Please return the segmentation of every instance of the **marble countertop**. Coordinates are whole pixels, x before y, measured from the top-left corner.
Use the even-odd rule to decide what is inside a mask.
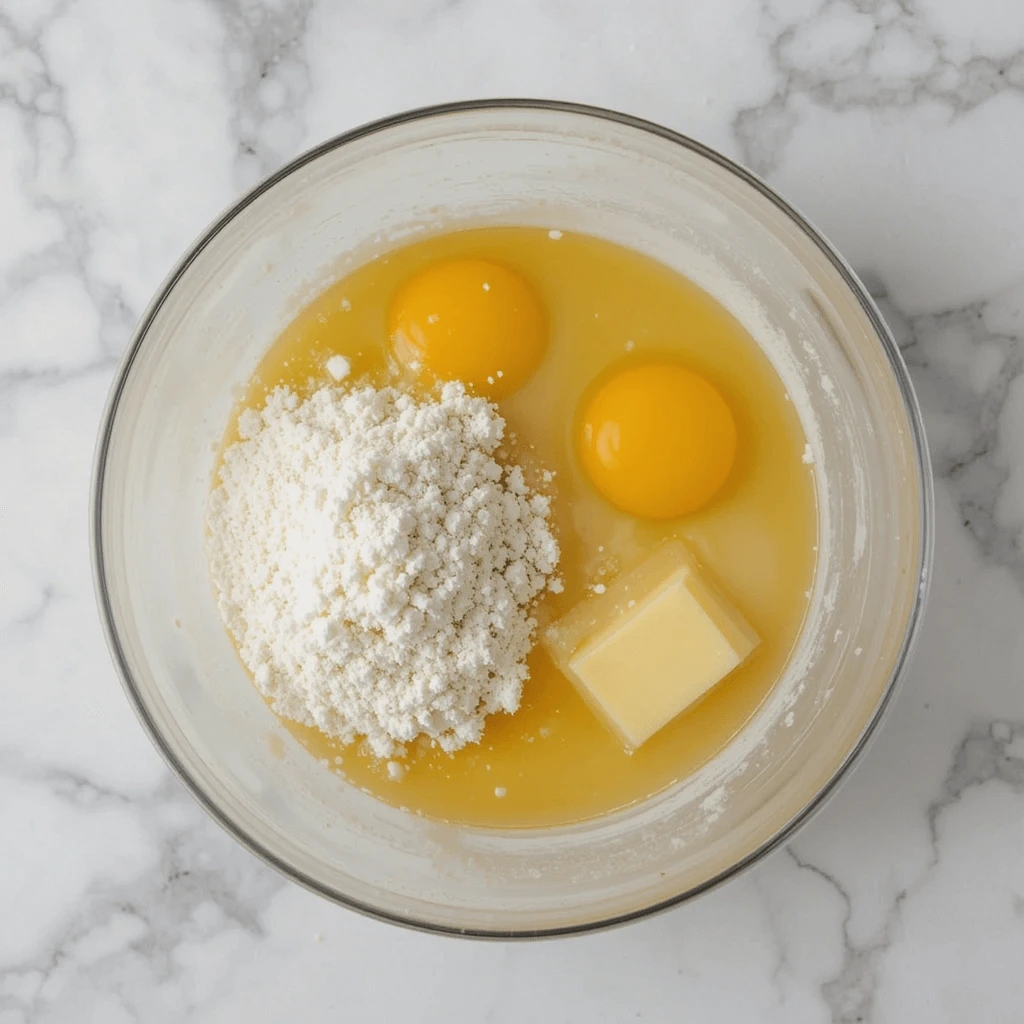
[[[1024,8],[1018,0],[659,0],[464,0],[388,3],[352,0],[0,0],[0,666],[0,1024],[283,1021],[709,1021],[870,1024],[1018,1022],[1024,1017]],[[378,115],[431,102],[486,95],[550,96],[617,107],[692,134],[760,172],[837,243],[875,293],[906,354],[923,404],[937,478],[938,542],[933,595],[915,665],[866,760],[813,823],[752,871],[692,905],[611,933],[538,944],[479,944],[410,933],[345,912],[287,883],[224,836],[171,778],[133,717],[109,661],[94,608],[87,545],[87,494],[95,427],[120,353],[152,292],[187,244],[233,196],[303,148]]]

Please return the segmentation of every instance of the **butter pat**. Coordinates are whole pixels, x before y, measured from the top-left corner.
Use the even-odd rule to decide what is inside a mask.
[[[546,630],[542,640],[558,665],[597,712],[634,749],[703,696],[744,661],[759,643],[759,638],[743,617],[709,581],[705,580],[682,542],[669,542],[635,570],[619,578],[601,596],[586,600]]]

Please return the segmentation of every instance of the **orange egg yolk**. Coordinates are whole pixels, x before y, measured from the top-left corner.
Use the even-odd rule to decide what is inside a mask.
[[[501,264],[481,259],[454,259],[433,264],[406,282],[394,297],[388,313],[388,331],[395,352],[400,361],[415,372],[426,372],[437,379],[462,381],[479,394],[493,399],[507,396],[525,384],[543,358],[547,340],[546,318],[540,300],[529,283],[520,275]]]
[[[586,402],[579,425],[579,448],[582,464],[597,490],[620,510],[646,519],[668,519],[692,513],[704,506],[726,482],[735,458],[738,434],[732,412],[718,390],[702,376],[676,363],[643,364],[624,369],[605,381]]]

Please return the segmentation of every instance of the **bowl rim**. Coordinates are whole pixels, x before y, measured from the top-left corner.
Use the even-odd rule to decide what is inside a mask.
[[[603,107],[556,100],[523,98],[497,98],[457,101],[412,109],[360,125],[306,150],[245,192],[213,221],[183,255],[163,281],[139,321],[113,379],[98,431],[93,465],[90,508],[90,546],[95,596],[108,648],[130,704],[166,764],[200,806],[243,847],[291,881],[335,903],[372,918],[427,933],[491,939],[547,938],[587,933],[639,920],[701,896],[740,874],[785,842],[826,803],[866,748],[893,697],[917,641],[927,601],[934,550],[934,487],[921,411],[902,355],[869,292],[840,254],[810,222],[757,175],[709,147],[681,133],[645,119]],[[253,202],[285,178],[327,154],[350,143],[410,123],[484,111],[544,111],[610,122],[672,142],[715,164],[756,190],[794,223],[831,263],[868,318],[896,379],[912,432],[920,486],[920,531],[917,592],[895,663],[874,711],[848,753],[814,798],[759,847],[707,880],[666,899],[620,914],[575,924],[532,929],[459,927],[404,917],[347,895],[306,875],[256,839],[217,804],[185,767],[155,722],[132,675],[116,627],[107,573],[103,535],[103,494],[110,445],[121,400],[130,371],[161,308],[188,268],[220,232]]]

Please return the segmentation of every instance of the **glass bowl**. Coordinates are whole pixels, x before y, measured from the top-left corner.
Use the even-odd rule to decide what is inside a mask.
[[[130,699],[162,755],[202,805],[243,844],[291,878],[330,899],[386,920],[437,931],[487,936],[534,936],[576,932],[628,920],[695,896],[743,869],[781,841],[822,802],[867,743],[902,671],[920,622],[931,555],[933,511],[925,439],[910,382],[896,346],[862,285],[822,236],[758,179],[707,148],[658,126],[607,111],[556,103],[494,100],[415,111],[359,128],[303,155],[256,187],[214,223],[173,271],[145,313],[116,378],[100,432],[94,478],[92,542],[98,601],[112,653]],[[270,343],[304,302],[344,270],[418,234],[490,223],[546,226],[603,236],[674,266],[721,300],[769,353],[805,423],[819,491],[819,551],[810,609],[795,652],[769,698],[730,744],[692,776],[638,806],[569,827],[499,830],[450,826],[394,809],[345,783],[297,744],[264,704],[242,668],[217,614],[204,556],[204,513],[216,451],[238,391]]]

